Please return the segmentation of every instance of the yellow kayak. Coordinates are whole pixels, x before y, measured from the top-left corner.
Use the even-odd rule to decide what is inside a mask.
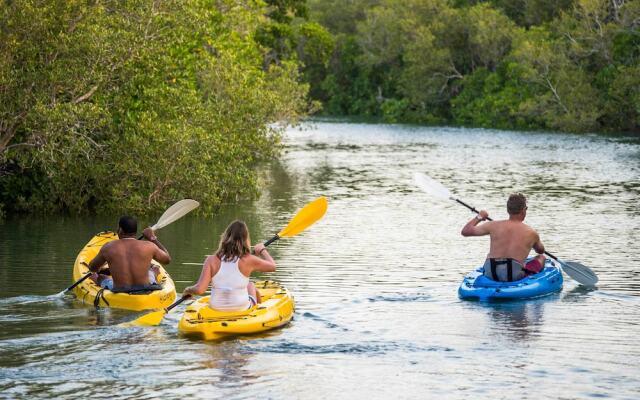
[[[294,300],[289,291],[276,282],[272,281],[258,281],[254,283],[262,298],[261,303],[247,310],[233,313],[217,311],[208,306],[209,296],[203,297],[187,307],[179,323],[179,331],[186,336],[191,336],[206,340],[213,340],[235,335],[253,334],[277,328],[286,324],[292,319],[294,311]]]
[[[114,293],[107,289],[103,289],[90,279],[86,279],[72,290],[77,298],[85,304],[138,311],[149,309],[164,308],[173,303],[176,297],[175,284],[165,269],[154,260],[153,263],[159,267],[160,272],[157,279],[162,289],[133,294],[123,293]],[[77,281],[89,272],[88,265],[92,259],[96,256],[103,245],[118,238],[117,234],[112,232],[102,232],[92,238],[79,253],[74,264],[73,273],[73,281]]]

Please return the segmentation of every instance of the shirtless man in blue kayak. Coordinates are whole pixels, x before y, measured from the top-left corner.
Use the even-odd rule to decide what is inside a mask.
[[[527,212],[527,205],[525,196],[519,193],[510,195],[506,205],[509,216],[507,220],[481,222],[488,219],[488,212],[483,210],[466,224],[460,233],[464,236],[477,236],[490,235],[490,250],[484,265],[484,275],[491,279],[498,281],[515,281],[542,270],[545,262],[544,246],[535,230],[523,222]],[[537,256],[528,262],[526,260],[532,248],[536,251]]]
[[[92,277],[100,286],[115,292],[126,292],[150,288],[156,283],[157,269],[150,269],[152,258],[165,265],[170,263],[171,258],[167,250],[159,241],[151,228],[146,228],[143,232],[146,241],[136,240],[137,228],[137,222],[133,217],[124,216],[119,219],[118,239],[105,244],[94,259],[89,264],[88,269],[95,273],[106,263],[108,263],[111,277],[101,275]]]

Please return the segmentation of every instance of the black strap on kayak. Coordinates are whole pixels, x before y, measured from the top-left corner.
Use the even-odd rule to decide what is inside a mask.
[[[108,302],[104,297],[104,293],[105,289],[103,288],[98,291],[94,300],[94,307],[99,308],[99,304],[101,299],[102,299],[104,303],[108,306],[110,306]]]
[[[495,281],[498,281],[497,273],[496,269],[497,267],[497,263],[495,259],[491,258],[490,260],[491,272],[491,279]]]
[[[490,257],[491,274],[491,278],[496,281],[500,281],[497,274],[497,266],[503,264],[507,265],[507,281],[512,283],[513,279],[513,268],[512,259],[509,258],[505,260],[500,260],[500,262],[496,259]]]

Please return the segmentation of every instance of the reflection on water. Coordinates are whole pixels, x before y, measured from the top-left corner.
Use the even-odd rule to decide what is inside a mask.
[[[540,328],[543,323],[544,304],[542,300],[539,299],[526,302],[517,301],[492,304],[485,305],[487,313],[491,320],[491,330],[494,335],[505,335],[515,342],[522,344],[529,340],[539,338],[540,334]]]
[[[3,222],[0,233],[0,397],[17,398],[85,397],[136,398],[528,398],[533,392],[538,398],[637,398],[640,379],[638,336],[640,332],[640,214],[637,206],[640,195],[640,142],[632,140],[594,136],[318,122],[306,130],[290,130],[282,159],[261,169],[262,196],[256,201],[223,206],[215,219],[189,215],[158,232],[175,260],[168,268],[180,291],[198,278],[203,259],[214,250],[221,232],[233,218],[247,221],[253,241],[265,240],[285,226],[299,207],[322,194],[330,198],[326,217],[298,237],[281,239],[272,246],[279,270],[268,276],[281,282],[295,295],[297,312],[290,326],[255,337],[242,337],[208,343],[181,337],[176,327],[186,303],[169,312],[157,328],[120,328],[115,325],[136,318],[138,313],[89,307],[54,295],[71,284],[71,267],[79,249],[98,231],[114,228],[117,217],[70,218],[66,217],[22,218]],[[551,253],[589,266],[601,277],[597,290],[582,288],[566,277],[563,292],[528,302],[495,303],[461,302],[456,292],[463,275],[481,261],[487,249],[487,238],[462,238],[458,232],[472,214],[452,202],[438,202],[413,186],[411,176],[417,170],[438,179],[462,199],[500,219],[506,216],[503,203],[510,192],[521,191],[530,197],[528,222],[537,229]],[[140,224],[153,224],[159,215],[149,215]]]

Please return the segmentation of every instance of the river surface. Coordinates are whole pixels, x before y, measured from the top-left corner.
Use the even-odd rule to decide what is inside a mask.
[[[71,268],[78,251],[96,232],[113,228],[118,218],[82,218],[58,217],[9,219],[0,224],[0,398],[154,398],[392,399],[535,399],[640,399],[640,141],[617,137],[364,124],[323,121],[288,131],[281,159],[261,169],[262,196],[257,201],[226,205],[214,219],[190,215],[157,232],[175,259],[168,269],[180,291],[198,278],[203,258],[214,251],[222,229],[235,217],[247,221],[253,240],[264,240],[280,230],[302,205],[323,194],[330,200],[326,217],[296,237],[282,239],[271,247],[279,269],[268,277],[282,282],[296,297],[296,313],[292,324],[262,336],[236,338],[220,342],[205,342],[181,337],[176,327],[186,304],[171,311],[157,328],[123,328],[114,326],[141,314],[82,306],[71,296],[53,296],[72,283]],[[462,238],[459,230],[474,214],[455,203],[435,199],[414,186],[411,175],[417,171],[433,176],[468,204],[487,209],[494,218],[506,217],[505,201],[510,192],[523,192],[529,197],[528,223],[538,230],[549,251],[564,260],[574,260],[590,267],[601,279],[596,289],[587,289],[566,278],[562,292],[536,300],[486,304],[459,300],[456,292],[463,275],[482,262],[488,248],[488,238]],[[142,224],[154,224],[158,214],[140,219]]]

